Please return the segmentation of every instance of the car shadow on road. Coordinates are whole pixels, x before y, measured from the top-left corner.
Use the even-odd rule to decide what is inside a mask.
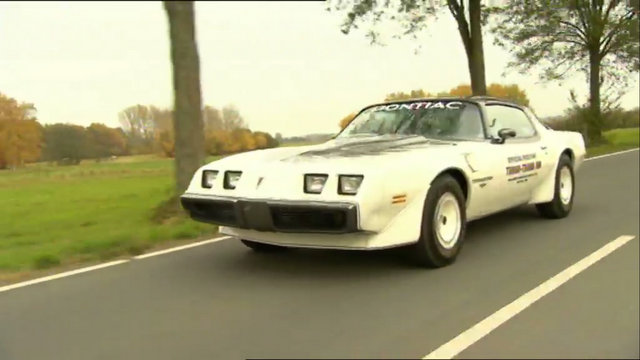
[[[351,275],[378,276],[385,274],[416,272],[422,273],[426,270],[434,270],[421,267],[411,260],[409,253],[411,249],[406,247],[369,251],[306,249],[288,249],[282,252],[270,253],[257,253],[245,248],[238,242],[232,256],[216,266],[223,266],[225,271],[230,270],[264,274],[273,273],[292,274],[296,276],[311,277],[326,277]],[[544,221],[537,216],[534,207],[523,206],[468,223],[464,249],[465,257],[474,255],[466,252],[482,251],[483,247],[494,246],[501,241],[512,241],[503,239],[505,234],[520,230],[524,224]],[[437,270],[448,271],[446,267]]]

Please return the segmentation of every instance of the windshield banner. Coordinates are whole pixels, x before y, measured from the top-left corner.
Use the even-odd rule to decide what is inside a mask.
[[[401,103],[381,105],[374,107],[372,111],[392,111],[404,109],[408,110],[429,109],[460,109],[463,105],[463,103],[458,101],[443,102],[443,101],[434,102],[430,102],[420,101],[421,102],[405,103]]]

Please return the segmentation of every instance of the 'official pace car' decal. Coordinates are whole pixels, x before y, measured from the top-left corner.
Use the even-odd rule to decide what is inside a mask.
[[[542,162],[540,161],[531,161],[529,162],[523,163],[506,167],[506,174],[511,175],[524,174],[519,176],[515,176],[508,179],[509,182],[523,183],[528,181],[528,178],[538,175],[536,170],[541,168]],[[511,163],[518,162],[526,160],[531,160],[536,158],[536,154],[534,153],[522,155],[509,157],[507,162]]]
[[[514,156],[508,158],[508,162],[510,163],[519,162],[525,160],[531,160],[536,158],[536,154],[534,153],[530,154],[529,154]]]

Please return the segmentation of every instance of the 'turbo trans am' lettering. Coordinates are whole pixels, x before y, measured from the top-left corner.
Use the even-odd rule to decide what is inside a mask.
[[[519,165],[509,166],[506,167],[506,174],[508,175],[512,175],[525,172],[529,172],[541,168],[541,161],[534,161],[536,162],[532,162],[524,163]]]

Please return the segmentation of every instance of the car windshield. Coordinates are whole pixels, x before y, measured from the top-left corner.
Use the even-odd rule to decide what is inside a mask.
[[[469,102],[436,100],[437,101],[422,101],[395,103],[373,106],[364,110],[339,134],[337,138],[347,138],[368,136],[391,135],[422,136],[437,139],[448,139],[471,140],[484,139],[484,135],[480,111],[477,105]]]

